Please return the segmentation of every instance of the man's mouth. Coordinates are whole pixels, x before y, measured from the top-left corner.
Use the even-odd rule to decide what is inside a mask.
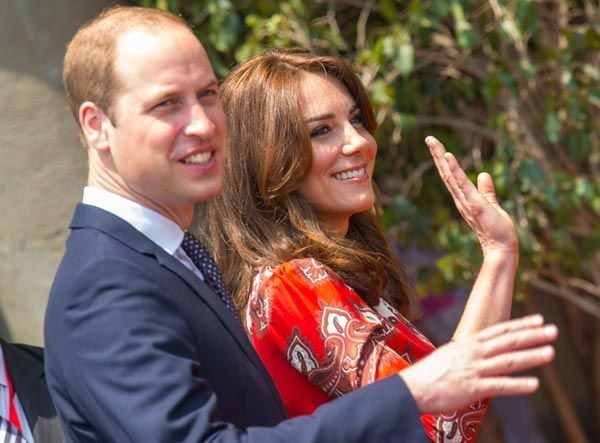
[[[207,163],[211,158],[212,156],[212,151],[208,151],[190,155],[183,160],[184,163],[189,164],[197,164],[195,165]]]

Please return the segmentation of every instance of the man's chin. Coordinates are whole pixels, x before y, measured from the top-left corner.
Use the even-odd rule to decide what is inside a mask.
[[[205,202],[213,199],[219,195],[222,188],[222,180],[220,180],[219,183],[215,183],[215,184],[209,187],[204,187],[197,195],[195,200],[197,204],[201,204]]]

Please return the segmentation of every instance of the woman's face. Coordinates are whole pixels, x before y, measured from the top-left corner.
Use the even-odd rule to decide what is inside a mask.
[[[375,198],[372,183],[372,176],[377,148],[376,141],[364,125],[362,113],[356,101],[339,81],[321,74],[305,73],[301,82],[301,104],[304,118],[312,143],[312,165],[309,173],[299,190],[312,206],[325,230],[336,235],[346,235],[350,216],[369,209],[374,205]]]

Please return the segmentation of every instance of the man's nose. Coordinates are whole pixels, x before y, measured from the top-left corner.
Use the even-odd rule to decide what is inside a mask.
[[[190,118],[185,130],[185,135],[199,137],[203,139],[209,139],[214,134],[216,126],[208,114],[202,106],[198,105],[194,105],[190,111]]]

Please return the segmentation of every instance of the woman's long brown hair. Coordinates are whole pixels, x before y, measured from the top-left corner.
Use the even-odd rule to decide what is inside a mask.
[[[312,208],[299,193],[298,189],[310,170],[312,158],[312,146],[300,103],[300,81],[304,72],[323,74],[336,79],[346,87],[361,109],[366,128],[372,133],[376,130],[376,119],[365,89],[350,67],[337,57],[321,56],[298,50],[278,50],[265,53],[239,65],[225,80],[220,91],[223,106],[227,115],[229,129],[223,188],[219,196],[202,207],[196,220],[196,232],[212,251],[239,310],[247,305],[252,280],[258,266],[277,265],[296,258],[312,257],[329,266],[372,307],[382,297],[403,313],[407,313],[412,292],[405,270],[390,252],[374,209],[353,215],[345,238],[330,237],[322,229]]]

